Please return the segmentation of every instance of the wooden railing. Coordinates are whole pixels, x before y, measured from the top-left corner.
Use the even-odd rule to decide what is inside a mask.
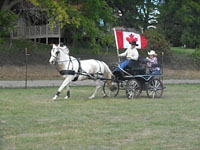
[[[50,37],[55,38],[59,38],[61,35],[61,31],[59,26],[56,27],[52,29],[47,26],[49,25],[43,25],[39,26],[38,25],[34,26],[23,26],[25,27],[20,26],[16,26],[14,30],[11,33],[11,37],[14,39],[31,39],[44,38],[48,38]]]

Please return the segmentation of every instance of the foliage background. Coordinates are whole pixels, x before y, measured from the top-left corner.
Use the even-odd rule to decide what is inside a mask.
[[[49,26],[53,28],[55,24],[59,24],[65,28],[64,41],[65,43],[75,49],[83,48],[87,48],[94,54],[100,54],[101,49],[115,48],[115,43],[112,28],[117,26],[120,27],[131,28],[142,34],[147,38],[149,43],[143,52],[145,53],[151,49],[156,50],[158,54],[165,53],[165,55],[171,55],[169,47],[182,47],[198,49],[193,55],[196,62],[198,63],[198,52],[200,33],[200,1],[192,0],[175,1],[173,0],[150,0],[152,1],[140,0],[98,0],[94,1],[86,0],[32,0],[28,1],[20,0],[15,1],[11,0],[2,0],[0,3],[1,14],[0,12],[0,38],[1,40],[9,36],[9,31],[12,30],[15,24],[16,17],[19,13],[20,7],[30,2],[43,11],[47,12],[49,19]],[[12,47],[11,43],[10,47]]]

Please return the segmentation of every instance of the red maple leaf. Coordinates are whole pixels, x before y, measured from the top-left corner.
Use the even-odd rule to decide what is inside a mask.
[[[132,34],[130,35],[128,35],[130,36],[125,39],[130,43],[133,41],[136,41],[137,43],[138,39],[133,37],[135,36]]]

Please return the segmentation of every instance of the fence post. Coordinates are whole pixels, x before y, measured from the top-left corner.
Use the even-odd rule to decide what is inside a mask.
[[[162,75],[162,83],[163,81],[163,74],[164,70],[163,72],[164,66],[164,52],[162,52],[162,61],[161,59],[162,63],[161,61],[162,65],[162,73],[161,71]]]
[[[28,54],[28,51],[26,47],[25,50],[25,64],[26,68],[24,69],[26,69],[25,80],[25,88],[27,88],[28,72],[28,57],[27,56],[31,54]]]

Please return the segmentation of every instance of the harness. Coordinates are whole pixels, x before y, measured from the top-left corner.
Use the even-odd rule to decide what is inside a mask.
[[[75,58],[76,61],[77,59],[78,65],[78,70],[76,73],[73,69],[73,66],[74,68],[71,57],[69,55],[69,60],[59,61],[57,61],[57,63],[58,65],[60,61],[61,63],[69,61],[68,65],[67,70],[62,70],[58,71],[60,70],[56,67],[57,71],[61,74],[59,75],[74,75],[76,74],[75,78],[71,81],[77,81],[79,76],[79,75],[83,75],[88,76],[89,79],[95,79],[95,77],[93,73],[92,75],[84,71],[81,66],[80,59]],[[97,79],[98,77],[98,75],[103,75],[101,67],[100,62],[96,60],[97,64],[98,63],[100,70],[99,68],[99,72],[95,73],[97,74]],[[71,62],[72,64],[72,70],[69,70],[70,64]]]
[[[78,64],[78,71],[76,72],[73,70],[73,66],[74,68],[71,57],[69,55],[69,60],[59,61],[57,61],[57,66],[59,62],[63,63],[64,62],[69,61],[68,65],[67,70],[63,70],[59,71],[58,67],[56,67],[57,71],[61,74],[59,75],[75,75],[76,74],[76,77],[71,81],[77,81],[77,80],[79,76],[82,72],[81,63],[80,65],[80,60],[76,58],[74,59],[77,60]],[[70,64],[71,62],[72,66],[72,70],[69,70]]]
[[[76,74],[78,75],[71,81],[77,81],[79,76],[82,72],[81,63],[80,65],[80,60],[76,58],[77,62],[78,60],[79,67],[78,68],[78,72]],[[74,72],[75,72],[75,71],[74,70]]]

